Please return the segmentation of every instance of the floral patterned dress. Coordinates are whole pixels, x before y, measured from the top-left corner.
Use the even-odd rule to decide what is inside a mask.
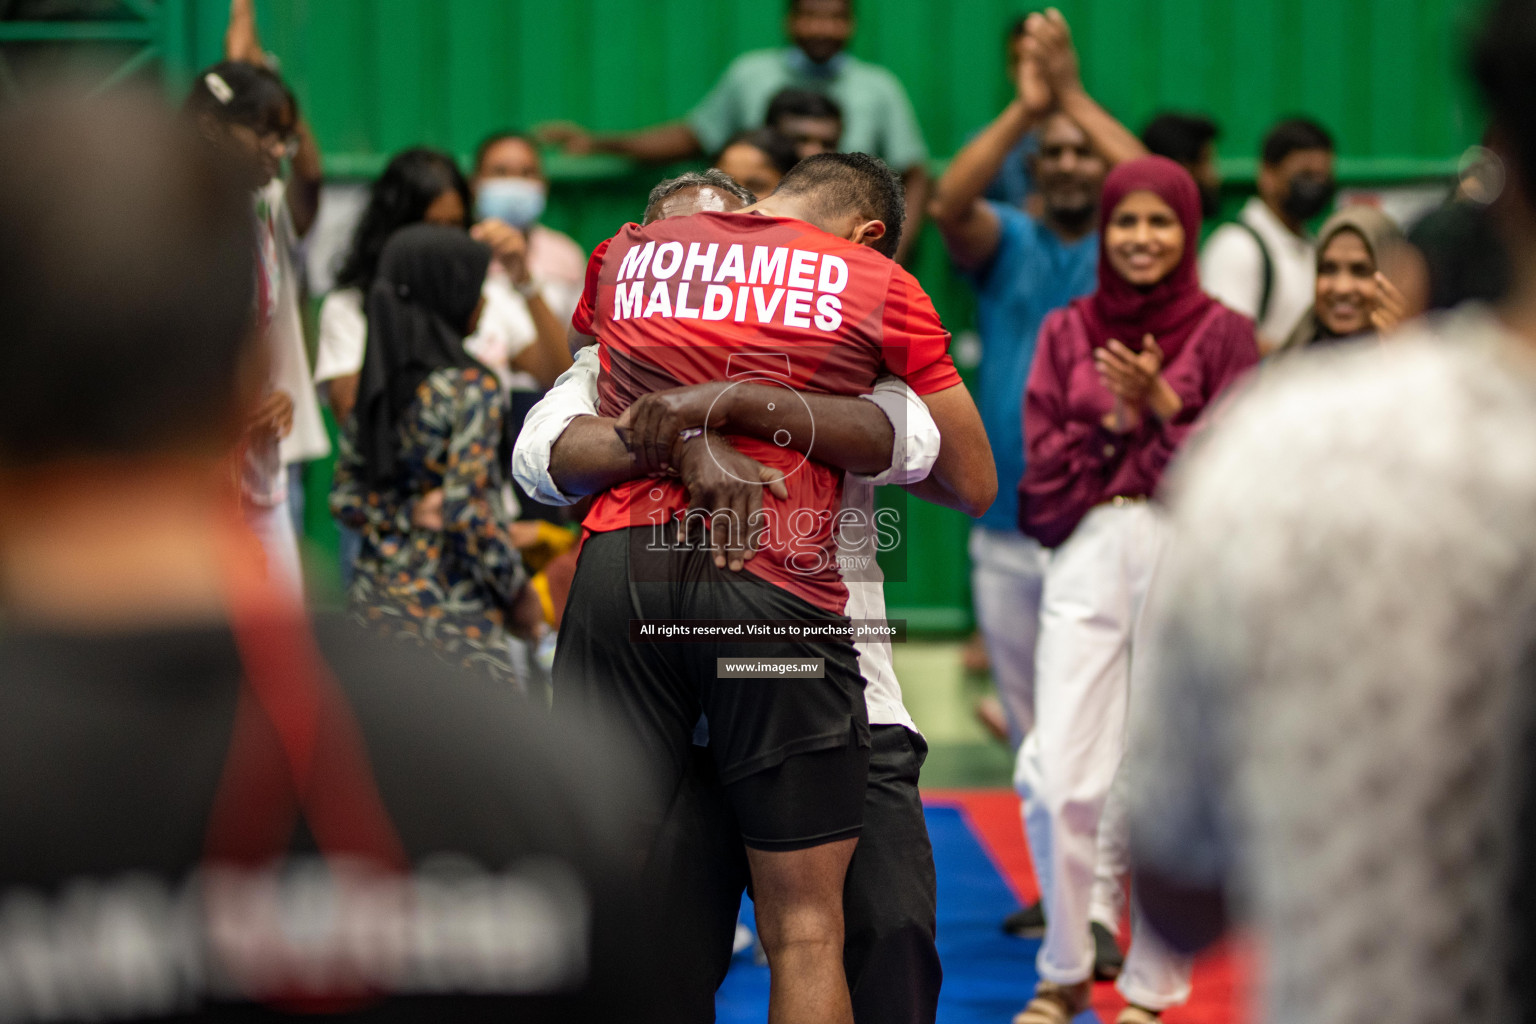
[[[508,531],[510,520],[498,483],[502,474],[495,472],[502,426],[502,404],[497,377],[478,369],[442,368],[431,373],[418,388],[414,401],[401,420],[394,486],[378,489],[367,482],[350,432],[343,437],[330,500],[332,513],[340,522],[362,533],[362,546],[348,597],[352,614],[365,627],[389,638],[412,640],[431,647],[450,663],[481,671],[498,680],[516,681],[506,615],[528,579]],[[440,486],[444,492],[441,533],[414,526],[410,518],[417,499]]]

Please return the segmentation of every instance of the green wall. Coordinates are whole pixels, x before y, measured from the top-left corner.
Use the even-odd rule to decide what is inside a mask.
[[[319,136],[331,176],[371,176],[392,151],[423,142],[466,154],[491,129],[566,117],[607,131],[637,127],[685,114],[738,51],[781,43],[782,0],[257,0],[258,19],[265,43],[279,58]],[[1460,52],[1479,0],[1060,0],[1077,36],[1088,87],[1111,109],[1135,127],[1163,106],[1205,111],[1222,123],[1224,168],[1236,183],[1251,179],[1258,139],[1277,115],[1301,111],[1323,120],[1339,138],[1341,178],[1354,182],[1396,182],[1445,174],[1480,130],[1479,117],[1462,82]],[[1002,37],[1007,22],[1032,6],[1020,0],[860,0],[855,54],[891,67],[907,85],[937,162],[943,160],[1006,102]],[[887,587],[892,607],[911,611],[914,625],[958,629],[967,623],[969,603],[963,517],[912,501],[903,577]],[[636,213],[661,169],[635,169],[613,159],[556,159],[549,164],[555,187],[548,221],[591,247]],[[220,57],[228,0],[123,0],[146,25],[139,70],[156,58],[172,91],[185,87],[193,70]],[[970,294],[949,269],[940,243],[929,228],[916,255],[915,269],[951,329],[958,333],[974,323]],[[28,38],[26,25],[0,22],[0,43],[17,40]]]

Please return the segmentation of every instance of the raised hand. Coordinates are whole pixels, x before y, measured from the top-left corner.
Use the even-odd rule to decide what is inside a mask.
[[[1018,62],[1015,82],[1019,98],[1028,114],[1035,118],[1044,117],[1055,105],[1055,97],[1038,58],[1027,53]]]
[[[497,219],[488,219],[475,224],[470,231],[472,237],[490,247],[494,257],[503,267],[514,284],[524,284],[531,278],[527,262],[527,241],[523,232]]]
[[[224,41],[225,59],[263,66],[267,65],[267,58],[260,44],[256,29],[253,0],[231,0],[229,20]]]
[[[1051,8],[1043,13],[1031,14],[1027,20],[1023,52],[1026,60],[1031,56],[1037,60],[1044,78],[1056,96],[1081,88],[1079,62],[1068,24],[1059,10]]]
[[[1374,275],[1378,290],[1377,302],[1370,317],[1373,326],[1379,334],[1386,334],[1395,328],[1404,318],[1407,305],[1407,301],[1402,292],[1380,271]]]

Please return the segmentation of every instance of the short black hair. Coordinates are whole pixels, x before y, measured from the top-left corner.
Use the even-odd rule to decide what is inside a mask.
[[[826,94],[813,90],[790,87],[780,90],[771,99],[764,118],[765,127],[778,129],[783,118],[793,116],[837,119],[840,123],[843,119],[841,107]]]
[[[240,124],[260,133],[290,127],[297,114],[296,100],[281,78],[269,68],[240,61],[222,61],[198,73],[184,105],[184,112],[193,117],[207,116],[226,124]]]
[[[369,201],[354,233],[352,246],[337,273],[336,286],[359,288],[366,294],[374,278],[384,246],[392,234],[401,228],[422,221],[433,201],[446,192],[453,191],[459,195],[465,210],[464,228],[468,227],[472,202],[468,184],[453,158],[445,153],[425,147],[413,147],[394,156],[370,188]]]
[[[873,247],[888,256],[893,256],[899,244],[905,218],[905,196],[901,179],[881,160],[865,153],[821,153],[802,160],[783,178],[775,194],[814,196],[819,209],[831,217],[855,210],[860,217],[882,220],[887,232]]]
[[[755,203],[757,198],[748,190],[722,171],[713,168],[700,172],[687,172],[674,178],[662,180],[649,193],[642,223],[648,224],[654,219],[652,213],[663,199],[678,192],[691,188],[711,187],[735,196],[748,206]]]
[[[522,130],[508,128],[496,131],[483,138],[476,147],[473,163],[471,169],[473,174],[477,174],[489,151],[494,147],[505,141],[520,141],[525,143],[537,153],[538,149],[537,144],[531,136]]]
[[[801,0],[787,0],[787,13],[793,15],[800,6]],[[854,16],[855,0],[842,0],[844,6],[849,17]]]
[[[1261,153],[1263,164],[1272,167],[1278,165],[1294,152],[1309,150],[1325,150],[1332,153],[1335,147],[1333,137],[1316,121],[1303,117],[1292,117],[1280,121],[1270,129],[1263,142]]]
[[[1536,63],[1536,7],[1527,0],[1501,0],[1493,5],[1483,26],[1472,47],[1471,60],[1473,74],[1494,121],[1507,137],[1517,163],[1516,174],[1527,198],[1536,203],[1536,77],[1531,70]]]
[[[1173,112],[1163,112],[1154,117],[1142,131],[1142,141],[1152,153],[1185,164],[1197,164],[1206,146],[1220,136],[1219,127],[1209,117]]]
[[[121,89],[98,95],[48,92],[0,112],[0,276],[0,461],[11,466],[34,466],[73,458],[138,457],[194,450],[214,450],[228,442],[252,337],[256,246],[250,194],[240,171],[187,120],[174,118],[157,95]]]
[[[719,157],[730,147],[740,144],[748,145],[761,151],[781,176],[793,168],[799,159],[793,143],[787,138],[775,129],[765,127],[747,131],[739,132],[730,138],[715,156],[714,163],[718,163]]]

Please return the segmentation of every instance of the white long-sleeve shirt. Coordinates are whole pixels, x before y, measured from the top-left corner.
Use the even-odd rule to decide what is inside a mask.
[[[552,447],[574,418],[598,414],[597,382],[600,369],[597,345],[582,348],[569,368],[528,415],[514,449],[512,470],[519,484],[533,497],[548,504],[569,505],[578,499],[562,492],[549,473]],[[939,453],[940,433],[924,402],[902,380],[887,376],[877,382],[871,394],[860,396],[881,408],[893,425],[892,463],[888,469],[872,477],[845,473],[842,508],[859,512],[858,521],[874,529],[874,487],[883,484],[911,484],[926,478]],[[850,529],[839,530],[839,565],[859,567],[855,570],[844,569],[844,581],[849,593],[845,614],[856,620],[883,620],[886,616],[882,574],[872,554],[876,546]],[[898,725],[919,732],[903,704],[889,641],[857,641],[860,669],[866,681],[865,695],[870,725]]]

